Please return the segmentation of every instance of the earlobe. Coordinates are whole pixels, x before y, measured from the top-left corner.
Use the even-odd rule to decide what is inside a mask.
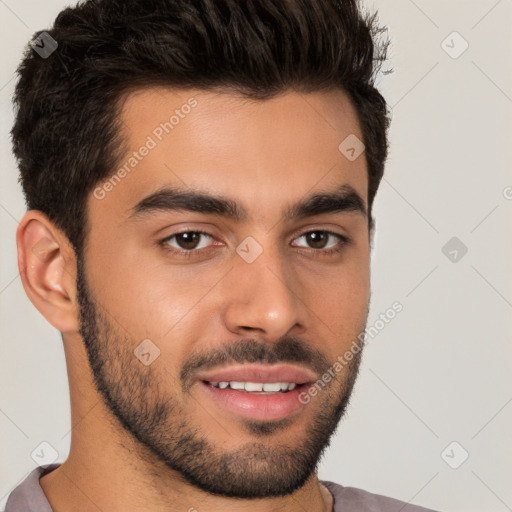
[[[73,249],[64,235],[42,212],[31,210],[25,214],[17,229],[18,265],[23,285],[29,298],[35,306],[51,324],[62,332],[76,331],[78,327],[77,310],[75,296],[76,261]]]

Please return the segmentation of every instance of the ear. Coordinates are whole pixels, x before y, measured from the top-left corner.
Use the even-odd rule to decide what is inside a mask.
[[[18,256],[18,266],[23,286],[30,300],[51,325],[58,329],[62,333],[79,331],[79,318],[76,297],[76,257],[72,246],[64,233],[51,222],[45,214],[36,210],[29,210],[24,216],[18,227],[16,237]]]

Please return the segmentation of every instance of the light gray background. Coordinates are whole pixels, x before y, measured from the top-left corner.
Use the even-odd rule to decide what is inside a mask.
[[[372,303],[369,326],[396,301],[403,303],[403,311],[368,343],[360,377],[349,411],[321,467],[320,477],[446,511],[512,511],[512,448],[510,440],[512,421],[512,391],[510,383],[512,308],[512,172],[512,72],[511,0],[376,0],[366,5],[379,8],[381,22],[388,26],[393,42],[390,64],[395,71],[378,82],[393,111],[390,160],[374,206],[378,229],[372,259]],[[36,465],[30,454],[43,440],[52,444],[64,461],[69,451],[70,416],[65,360],[59,334],[39,314],[24,294],[16,264],[15,229],[25,210],[8,136],[13,118],[10,100],[15,82],[13,74],[23,48],[35,30],[47,28],[66,1],[0,0],[0,15],[2,20],[0,94],[1,119],[0,266],[0,429],[1,433],[0,510],[8,494]],[[441,250],[455,236],[468,248],[468,253],[453,263]],[[464,47],[454,30],[470,45],[461,56],[451,58]],[[459,463],[467,450],[469,457],[457,470],[450,467]]]

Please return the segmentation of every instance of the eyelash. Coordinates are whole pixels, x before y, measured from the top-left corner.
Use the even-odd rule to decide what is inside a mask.
[[[347,245],[351,243],[351,241],[348,237],[332,231],[326,230],[311,230],[301,234],[298,238],[300,238],[311,233],[323,233],[337,237],[341,243],[334,247],[329,249],[319,249],[309,248],[313,253],[314,257],[320,257],[333,255],[339,253],[346,248]],[[181,234],[190,233],[205,235],[214,238],[214,236],[207,232],[201,231],[188,230],[175,233],[159,241],[159,243],[165,251],[182,257],[189,258],[196,256],[203,250],[207,250],[211,247],[201,249],[179,250],[172,248],[166,243],[174,237]],[[301,250],[306,248],[300,247]]]

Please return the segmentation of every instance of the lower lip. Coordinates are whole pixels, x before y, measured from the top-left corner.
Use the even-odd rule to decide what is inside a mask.
[[[211,386],[204,382],[200,382],[201,387],[211,397],[224,408],[242,417],[257,421],[268,421],[281,419],[289,415],[302,408],[303,404],[299,400],[299,395],[305,385],[299,385],[293,390],[281,393],[271,394],[267,395],[235,390],[230,388],[222,389]]]

